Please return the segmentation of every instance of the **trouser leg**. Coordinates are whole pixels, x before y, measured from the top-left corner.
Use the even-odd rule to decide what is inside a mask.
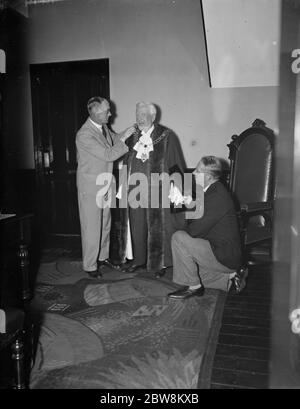
[[[179,284],[188,285],[197,285],[200,281],[206,288],[213,288],[228,291],[230,280],[230,275],[234,270],[230,269],[218,262],[211,248],[209,241],[203,239],[191,237],[186,231],[177,231],[172,237],[172,252],[174,252],[173,267],[174,281]]]
[[[141,265],[146,264],[147,258],[147,227],[146,208],[138,208],[134,209],[129,207],[129,217],[131,233],[132,244],[133,250],[134,264]]]
[[[197,265],[194,260],[192,254],[193,250],[187,246],[187,243],[185,239],[187,234],[185,231],[176,231],[172,236],[171,243],[173,262],[173,281],[178,284],[190,286],[199,284],[200,280],[198,274],[198,270]]]
[[[111,225],[111,212],[109,207],[104,207],[106,208],[102,209],[100,217],[102,217],[102,224],[101,222],[102,227],[101,234],[99,260],[105,260],[109,258],[110,235]]]
[[[84,271],[92,271],[97,269],[97,260],[99,252],[100,241],[101,223],[101,212],[98,206],[97,207],[95,196],[86,193],[78,192],[79,214],[80,218],[82,246],[83,266]]]

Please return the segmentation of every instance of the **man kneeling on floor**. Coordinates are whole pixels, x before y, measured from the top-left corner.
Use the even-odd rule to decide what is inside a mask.
[[[197,184],[202,184],[204,192],[204,212],[202,218],[187,220],[186,228],[175,232],[172,237],[173,277],[173,282],[185,286],[167,296],[174,299],[184,299],[193,296],[203,296],[205,287],[229,291],[232,283],[236,284],[238,280],[239,290],[245,286],[245,277],[236,277],[236,271],[241,262],[241,249],[240,236],[235,208],[232,198],[229,192],[219,179],[222,173],[222,166],[220,160],[214,156],[206,156],[201,159],[193,173]]]

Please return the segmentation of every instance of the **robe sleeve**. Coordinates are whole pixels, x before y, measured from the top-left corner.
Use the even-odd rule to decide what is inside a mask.
[[[167,157],[168,167],[171,174],[173,170],[176,171],[176,170],[183,174],[185,174],[184,173],[186,169],[186,165],[181,146],[178,137],[172,132],[170,132],[168,136],[168,137]]]
[[[184,173],[186,169],[186,164],[180,143],[180,142],[176,134],[171,131],[168,137],[167,154],[167,163],[168,169],[170,176],[175,173],[179,173],[181,176],[181,181],[182,183],[178,186],[182,192],[184,184]],[[174,230],[174,231],[178,230],[183,230],[185,227],[185,215],[184,211],[185,207],[184,205],[179,211],[171,211],[171,218]]]

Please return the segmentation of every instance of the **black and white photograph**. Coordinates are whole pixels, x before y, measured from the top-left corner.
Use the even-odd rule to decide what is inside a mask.
[[[300,0],[0,0],[0,390],[93,390],[91,404],[135,405],[142,404],[201,404],[201,390],[249,390],[300,389]]]

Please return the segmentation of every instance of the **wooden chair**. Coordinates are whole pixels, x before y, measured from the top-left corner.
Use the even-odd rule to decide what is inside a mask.
[[[26,387],[24,367],[23,333],[24,327],[24,318],[25,314],[21,309],[15,308],[7,308],[3,309],[0,309],[0,352],[3,352],[5,350],[11,349],[11,357],[13,361],[14,373],[14,388],[19,389],[25,389]]]
[[[272,251],[272,220],[274,200],[274,141],[275,137],[273,131],[265,126],[265,123],[261,119],[256,119],[250,128],[246,130],[239,135],[232,136],[232,141],[228,144],[229,150],[230,167],[229,174],[229,188],[236,202],[240,224],[242,241],[243,259],[243,263],[240,267],[240,271],[248,271],[248,265],[251,264],[251,250],[265,244],[271,257]]]

